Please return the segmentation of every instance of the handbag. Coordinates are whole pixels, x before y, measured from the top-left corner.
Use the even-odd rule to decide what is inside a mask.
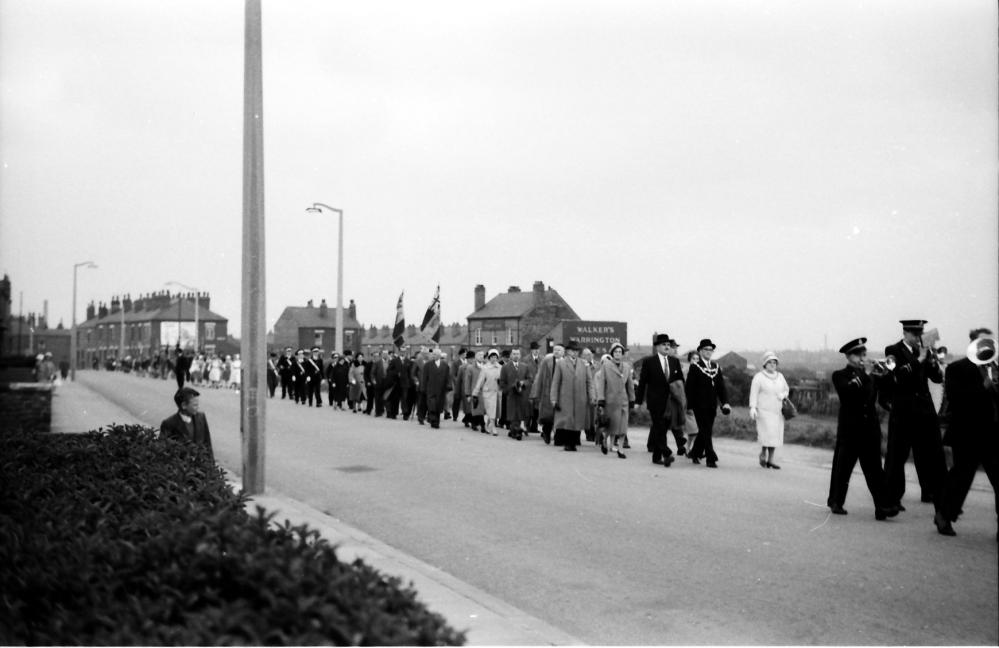
[[[797,415],[797,410],[795,406],[792,401],[788,398],[784,398],[782,402],[781,411],[782,415],[785,420],[789,420],[793,418]]]

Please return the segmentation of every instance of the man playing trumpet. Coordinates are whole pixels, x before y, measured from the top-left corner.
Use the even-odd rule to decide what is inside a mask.
[[[894,363],[894,368],[882,378],[880,387],[884,395],[880,402],[890,409],[885,467],[885,499],[889,506],[895,506],[904,511],[901,501],[905,491],[905,465],[911,450],[921,490],[921,502],[931,503],[940,495],[946,473],[946,464],[936,410],[929,391],[927,380],[940,384],[943,377],[936,354],[932,349],[924,349],[921,341],[926,320],[902,320],[903,339],[884,350],[889,364]]]

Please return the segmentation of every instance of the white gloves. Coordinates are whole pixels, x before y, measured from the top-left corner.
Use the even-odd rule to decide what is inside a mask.
[[[756,420],[758,415],[758,411],[756,407],[751,407],[750,410],[750,418],[755,421]]]

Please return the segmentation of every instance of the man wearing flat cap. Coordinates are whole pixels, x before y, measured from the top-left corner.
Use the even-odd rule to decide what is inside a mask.
[[[971,342],[966,351],[966,357],[950,365],[946,373],[944,388],[948,403],[949,421],[946,440],[953,450],[954,465],[947,476],[934,521],[939,533],[950,536],[955,535],[952,524],[958,517],[979,465],[983,468],[993,488],[997,511],[999,511],[999,496],[996,489],[999,478],[999,368],[997,364],[996,340],[988,329],[974,329],[969,335]]]
[[[927,380],[940,384],[944,379],[933,349],[923,349],[921,338],[926,320],[900,320],[903,328],[903,339],[885,349],[886,358],[895,366],[881,381],[880,389],[886,393],[880,402],[890,407],[885,467],[886,495],[887,501],[904,511],[901,501],[905,491],[905,465],[911,452],[921,490],[921,502],[932,503],[940,493],[946,473],[946,463],[936,409],[929,391]]]
[[[718,458],[713,448],[712,434],[714,421],[720,403],[723,414],[727,415],[731,412],[724,378],[721,367],[711,359],[716,346],[710,339],[702,339],[698,345],[698,355],[690,365],[686,385],[687,408],[693,412],[698,428],[698,433],[689,455],[693,463],[699,463],[700,458],[705,458],[707,467],[716,469]]]
[[[657,334],[653,340],[655,353],[642,359],[638,385],[635,394],[636,404],[646,403],[650,416],[650,428],[647,446],[653,455],[651,462],[669,467],[675,460],[667,442],[670,427],[671,409],[674,405],[671,396],[671,385],[678,382],[682,387],[683,383],[682,370],[678,359],[669,354],[670,337],[665,334]]]
[[[876,520],[884,520],[897,514],[898,510],[884,496],[884,476],[881,460],[881,428],[876,408],[878,384],[865,370],[866,358],[866,338],[858,338],[843,345],[839,351],[846,356],[847,366],[832,373],[832,381],[840,400],[836,440],[827,503],[833,514],[846,515],[844,507],[850,478],[858,459],[874,503]],[[875,376],[881,376],[888,370],[881,365],[874,365]]]

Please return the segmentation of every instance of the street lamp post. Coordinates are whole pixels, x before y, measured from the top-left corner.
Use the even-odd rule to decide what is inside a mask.
[[[77,272],[79,267],[94,268],[98,266],[91,261],[74,264],[73,281],[72,315],[71,320],[71,370],[70,379],[75,382],[75,374],[77,363],[77,332],[76,323],[77,301]]]
[[[175,285],[183,289],[193,292],[195,296],[195,301],[194,322],[195,326],[194,341],[194,346],[195,354],[197,354],[199,350],[198,341],[199,343],[199,293],[198,289],[175,281],[170,281],[165,284],[166,286]],[[178,345],[180,340],[180,322],[178,322]]]
[[[312,203],[314,204],[305,211],[320,213],[322,208],[338,214],[338,257],[337,280],[337,296],[335,334],[335,351],[339,356],[343,356],[343,301],[342,297],[343,287],[343,210],[332,207],[322,203]]]

